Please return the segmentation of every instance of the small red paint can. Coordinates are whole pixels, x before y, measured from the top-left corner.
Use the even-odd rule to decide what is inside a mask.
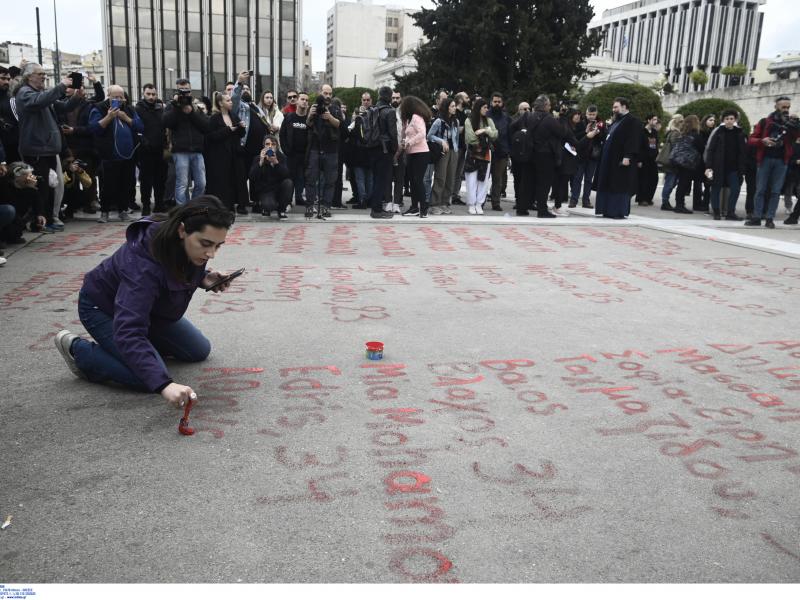
[[[384,343],[377,341],[370,341],[366,343],[366,358],[370,360],[382,360],[383,356],[384,347]]]

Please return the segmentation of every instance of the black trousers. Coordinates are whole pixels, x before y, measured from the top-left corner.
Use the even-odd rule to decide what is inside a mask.
[[[424,178],[429,162],[429,153],[425,152],[407,154],[406,172],[410,180],[412,207],[419,209],[421,213],[426,213],[428,208],[424,183]]]
[[[287,207],[291,204],[294,186],[292,180],[289,178],[283,180],[278,187],[270,191],[258,193],[256,199],[263,213],[269,213],[273,211],[277,211],[281,213],[285,212]]]
[[[127,160],[106,160],[101,162],[100,175],[100,196],[101,212],[107,213],[112,210],[125,211],[135,201],[135,171],[136,165],[133,159]]]
[[[287,160],[288,166],[294,185],[295,204],[300,205],[304,205],[303,194],[305,187],[306,154],[291,154],[287,155]]]
[[[151,150],[140,150],[138,158],[140,190],[141,199],[143,207],[151,207],[151,193],[153,198],[156,212],[164,209],[164,198],[166,183],[168,166],[166,162],[163,158],[163,152],[160,148]]]
[[[550,190],[553,186],[556,168],[555,161],[550,153],[540,153],[536,152],[534,160],[534,169],[535,177],[533,202],[538,215],[543,215],[548,213],[547,201]]]
[[[688,169],[681,167],[677,167],[678,181],[675,198],[676,207],[685,207],[685,198],[689,191],[690,186],[693,186],[693,210],[699,210],[702,202],[702,182],[697,182],[697,171],[693,169]]]
[[[385,199],[387,186],[391,184],[393,177],[393,154],[384,153],[379,148],[373,154],[370,166],[373,177],[372,193],[369,202],[369,206],[372,212],[382,212]]]
[[[636,201],[639,205],[644,202],[652,202],[658,185],[658,168],[655,162],[651,163],[645,162],[639,171],[638,188],[636,197]]]
[[[56,155],[53,156],[24,156],[22,160],[33,167],[33,175],[40,178],[37,188],[37,195],[33,210],[34,216],[45,216],[47,224],[52,224],[53,220],[54,198],[54,189],[49,186],[49,174],[51,169],[55,170],[57,167]]]

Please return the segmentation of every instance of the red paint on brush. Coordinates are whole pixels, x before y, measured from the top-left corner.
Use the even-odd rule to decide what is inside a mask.
[[[188,436],[194,435],[195,431],[194,428],[188,426],[189,420],[189,414],[193,403],[192,399],[189,399],[185,406],[184,411],[184,415],[180,420],[178,430],[180,434]]]

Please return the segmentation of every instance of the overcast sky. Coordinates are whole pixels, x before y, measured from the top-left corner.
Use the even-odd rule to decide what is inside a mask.
[[[59,46],[62,51],[84,54],[102,47],[101,10],[101,0],[56,0],[59,25]],[[55,33],[52,0],[0,0],[0,40],[6,40],[36,44],[35,5],[39,5],[42,31],[42,43],[44,47],[54,47]],[[765,23],[761,40],[760,57],[773,57],[782,51],[800,51],[800,13],[797,0],[768,0],[762,9],[765,14]],[[335,0],[303,0],[303,37],[312,44],[314,70],[324,70],[325,58],[325,22],[327,10],[333,5]],[[432,0],[374,0],[375,4],[389,4],[417,8],[421,6],[432,6]],[[591,0],[598,16],[605,9],[625,4],[625,0]]]

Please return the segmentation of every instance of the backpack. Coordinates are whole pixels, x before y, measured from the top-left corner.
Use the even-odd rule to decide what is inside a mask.
[[[535,130],[541,122],[540,119],[532,129],[524,127],[514,132],[511,137],[510,156],[513,163],[528,163],[532,161],[534,156],[534,137],[533,135]],[[522,118],[526,120],[522,125],[528,126],[528,120],[529,112]]]
[[[371,106],[363,117],[362,122],[362,132],[363,146],[369,148],[375,148],[381,146],[383,141],[387,141],[388,136],[381,132],[380,118],[381,114],[381,109],[386,109],[395,110],[390,107],[385,107]]]
[[[670,152],[669,158],[672,165],[685,169],[694,170],[700,165],[701,159],[700,153],[694,145],[692,136],[683,136],[674,143]]]

